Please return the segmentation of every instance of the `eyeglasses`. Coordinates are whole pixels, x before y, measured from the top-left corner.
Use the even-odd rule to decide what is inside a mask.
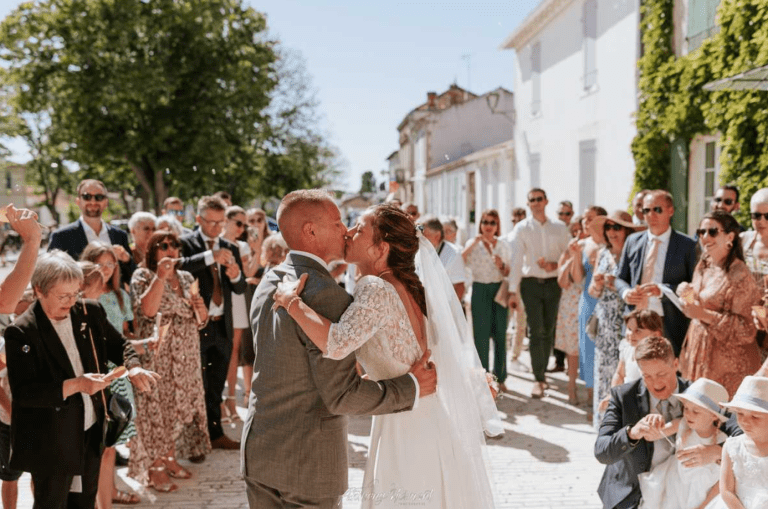
[[[82,292],[77,292],[73,294],[68,294],[56,295],[55,297],[61,305],[72,300],[76,300],[82,297]]]
[[[607,231],[606,232],[611,230],[616,231],[620,231],[624,228],[622,225],[614,223],[606,223],[604,226],[604,231]]]
[[[199,216],[201,219],[207,223],[211,224],[215,226],[222,226],[225,224],[226,220],[222,220],[216,221],[209,220],[201,216]]]
[[[716,203],[721,203],[721,202],[728,206],[729,206],[733,205],[735,201],[733,199],[727,198],[716,197],[712,200]]]
[[[543,202],[545,198],[541,196],[536,196],[538,197],[529,198],[528,201],[530,203],[534,203]]]
[[[176,216],[180,217],[184,216],[184,211],[182,210],[168,210],[168,213]]]
[[[482,220],[481,223],[481,225],[486,226],[486,225],[495,226],[497,225],[497,222],[495,221]]]
[[[697,228],[696,233],[699,238],[703,238],[706,234],[710,236],[712,238],[716,238],[722,230],[721,230],[717,228],[709,228],[707,229],[698,229]]]
[[[97,267],[102,267],[106,268],[113,269],[117,266],[116,265],[114,262],[106,262],[108,263],[98,264],[97,263]]]
[[[160,250],[165,251],[172,248],[173,249],[177,249],[181,246],[178,242],[174,241],[166,241],[159,243],[159,245],[158,246]]]
[[[81,195],[81,199],[85,201],[89,201],[93,200],[97,202],[100,202],[106,199],[106,195],[102,194],[96,194],[84,193]]]
[[[750,217],[754,220],[759,220],[763,218],[765,218],[765,220],[768,220],[768,213],[752,212]]]
[[[642,211],[643,215],[649,214],[652,211],[657,214],[662,214],[664,211],[663,207],[657,206],[656,207],[648,208],[643,208]]]
[[[561,211],[563,212],[558,212],[558,215],[561,216],[565,216],[569,217],[573,215],[573,212]]]
[[[239,228],[241,228],[245,226],[245,223],[239,220],[233,220],[233,223]]]

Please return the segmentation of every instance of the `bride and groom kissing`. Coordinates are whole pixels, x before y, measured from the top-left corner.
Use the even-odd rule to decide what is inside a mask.
[[[347,230],[331,197],[321,189],[289,192],[279,206],[277,220],[284,238],[291,250],[285,262],[265,275],[256,291],[251,308],[255,358],[248,414],[243,431],[241,462],[250,508],[341,508],[341,497],[347,489],[347,415],[375,415],[361,499],[363,507],[400,507],[404,504],[444,508],[493,507],[490,477],[483,454],[483,430],[497,415],[487,387],[481,390],[465,359],[471,342],[462,341],[461,311],[450,284],[431,245],[420,236],[410,218],[394,206],[377,206],[363,214],[354,228]],[[342,258],[357,265],[360,275],[353,300],[330,276],[327,263]],[[366,376],[358,376],[356,361],[365,369]]]

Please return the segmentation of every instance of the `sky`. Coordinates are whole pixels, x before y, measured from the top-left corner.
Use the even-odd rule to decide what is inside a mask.
[[[412,109],[426,101],[427,91],[444,92],[453,82],[479,95],[501,86],[513,91],[513,51],[498,48],[541,0],[488,0],[464,1],[392,0],[384,2],[369,0],[246,0],[252,7],[266,14],[269,32],[285,46],[301,53],[319,101],[320,126],[345,161],[341,187],[353,192],[359,190],[363,172],[373,171],[378,182],[384,180],[380,172],[387,167],[386,159],[398,146],[397,126]],[[23,162],[29,157],[22,143],[11,143],[14,161]],[[5,17],[20,1],[0,0],[0,17]]]

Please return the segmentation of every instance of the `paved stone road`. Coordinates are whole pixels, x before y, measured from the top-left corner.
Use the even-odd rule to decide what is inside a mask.
[[[538,401],[529,399],[532,376],[526,373],[512,372],[507,384],[511,391],[500,400],[499,407],[503,414],[507,430],[502,438],[488,441],[488,454],[493,470],[493,481],[499,509],[524,508],[528,509],[577,507],[585,509],[602,507],[595,492],[603,469],[591,455],[595,436],[584,409],[568,405],[563,373],[549,378],[552,388],[545,399]],[[133,507],[162,509],[181,508],[190,509],[247,508],[244,485],[238,475],[238,454],[234,452],[214,451],[204,464],[188,466],[195,476],[190,480],[179,481],[180,491],[170,494],[157,494],[151,490],[144,492],[142,504]],[[350,486],[354,488],[361,486],[371,418],[353,418],[350,425],[349,450],[351,465],[349,472]],[[28,476],[21,479],[19,509],[32,508]],[[359,505],[352,490],[344,500],[344,509],[357,509]],[[119,469],[120,480],[136,487],[133,481],[125,477],[125,469]],[[233,437],[238,437],[239,427],[227,432]]]

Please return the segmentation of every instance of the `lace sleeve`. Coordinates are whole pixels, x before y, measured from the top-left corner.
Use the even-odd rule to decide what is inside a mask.
[[[392,313],[387,311],[391,301],[392,297],[386,283],[380,278],[373,276],[366,276],[357,283],[354,296],[354,301],[346,310],[340,318],[338,323],[331,324],[328,337],[327,351],[324,357],[338,360],[344,358],[367,342],[380,329],[385,326]]]

